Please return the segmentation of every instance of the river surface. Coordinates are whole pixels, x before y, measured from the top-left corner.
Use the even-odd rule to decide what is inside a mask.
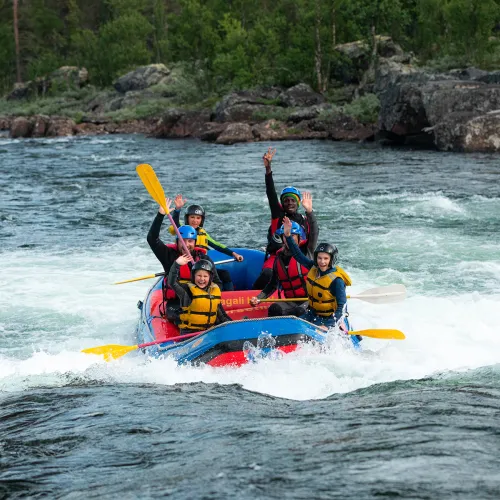
[[[334,342],[328,351],[305,348],[280,360],[266,360],[238,369],[178,367],[170,360],[149,360],[137,352],[110,363],[79,352],[82,348],[111,343],[133,345],[138,300],[145,297],[150,281],[113,286],[111,282],[162,271],[146,242],[146,233],[157,209],[134,171],[137,163],[152,163],[168,195],[179,193],[207,208],[207,232],[230,246],[263,247],[269,218],[261,157],[268,144],[246,144],[227,147],[192,141],[163,141],[134,136],[25,140],[0,139],[0,498],[158,498],[334,498],[497,499],[500,495],[500,167],[499,156],[446,154],[420,151],[381,149],[376,146],[328,142],[280,142],[273,166],[277,189],[292,184],[311,193],[320,224],[320,239],[338,244],[341,263],[353,278],[352,294],[377,286],[402,282],[408,289],[407,301],[389,306],[350,301],[350,318],[356,328],[398,328],[408,336],[404,341],[365,339],[363,353]]]

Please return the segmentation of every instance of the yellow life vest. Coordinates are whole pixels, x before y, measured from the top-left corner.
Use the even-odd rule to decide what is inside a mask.
[[[347,273],[341,268],[337,266],[331,270],[331,272],[322,276],[319,275],[319,269],[314,265],[308,273],[306,285],[308,294],[309,308],[313,310],[317,315],[321,316],[328,317],[335,313],[337,306],[337,302],[336,298],[330,291],[330,284],[337,278],[341,278],[348,287],[352,284],[351,280]]]
[[[197,233],[196,246],[202,248],[206,250],[208,250],[208,242],[207,233],[204,228],[200,227],[196,228]]]
[[[208,290],[204,290],[192,283],[187,283],[192,296],[192,300],[189,306],[183,307],[180,316],[180,322],[179,326],[181,330],[188,329],[195,331],[205,330],[214,325],[217,318],[217,311],[218,307],[221,302],[221,290],[217,285],[212,283]]]

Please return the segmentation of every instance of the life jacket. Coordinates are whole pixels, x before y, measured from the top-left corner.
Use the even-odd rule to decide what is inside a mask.
[[[332,269],[329,273],[322,276],[319,275],[319,269],[314,265],[307,274],[307,291],[309,303],[309,308],[313,310],[318,316],[329,317],[336,312],[337,302],[335,295],[330,292],[330,284],[337,278],[342,279],[346,286],[350,286],[352,283],[350,278],[346,272],[338,266]]]
[[[179,278],[178,282],[182,284],[190,282],[191,278],[191,271],[192,263],[188,261],[188,263],[180,267],[179,272]],[[174,290],[168,286],[168,275],[165,275],[162,286],[163,292],[163,299],[165,303],[168,300],[174,299],[177,297]],[[202,256],[206,254],[206,250],[195,246],[193,258],[196,263]],[[177,243],[173,243],[165,246],[172,249],[178,250]]]
[[[308,273],[308,269],[300,264],[294,257],[291,257],[287,268],[282,257],[283,250],[279,250],[276,255],[275,265],[276,273],[284,294],[285,298],[292,298],[307,297],[306,279],[305,278]]]
[[[196,228],[197,233],[196,246],[207,251],[208,249],[208,239],[207,237],[208,235],[205,229],[201,227],[197,227],[199,228]]]
[[[217,285],[212,283],[207,290],[203,290],[193,283],[187,283],[192,296],[192,300],[189,306],[183,307],[179,319],[180,319],[179,328],[182,330],[188,330],[199,331],[208,329],[215,324],[217,317],[217,310],[221,302],[221,290]]]

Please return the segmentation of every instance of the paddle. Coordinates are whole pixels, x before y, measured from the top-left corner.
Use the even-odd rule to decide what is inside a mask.
[[[346,332],[350,335],[359,335],[365,337],[375,338],[380,339],[399,340],[403,340],[406,338],[403,332],[395,329],[365,329],[367,330],[351,331]]]
[[[177,237],[181,243],[184,251],[190,258],[191,262],[195,262],[183,239],[171,215],[168,207],[166,203],[165,196],[163,188],[156,175],[151,165],[147,164],[141,164],[136,167],[136,171],[151,197],[162,207],[169,219],[176,233]]]
[[[88,354],[103,355],[105,360],[108,361],[119,358],[131,351],[154,345],[169,342],[174,342],[186,339],[198,335],[204,332],[196,332],[167,339],[154,341],[150,342],[131,346],[125,345],[117,345],[113,344],[107,345],[84,349],[81,352]]]
[[[142,280],[151,279],[157,277],[164,276],[166,272],[161,272],[159,273],[153,274],[140,277],[127,280],[125,280],[113,283],[115,285],[123,284]],[[215,262],[213,263],[216,265],[233,262],[236,260],[233,258],[231,259],[223,260]]]
[[[392,303],[401,301],[406,298],[406,289],[404,285],[399,284],[390,285],[369,289],[357,295],[348,295],[347,298],[352,299],[357,299],[372,303]],[[295,298],[273,299],[260,299],[260,302],[303,302],[308,299],[307,298]]]

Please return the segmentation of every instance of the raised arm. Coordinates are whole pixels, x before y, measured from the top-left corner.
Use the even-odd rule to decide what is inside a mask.
[[[279,202],[275,187],[272,173],[271,164],[273,158],[276,152],[276,149],[268,148],[267,154],[266,152],[263,157],[264,164],[266,171],[265,175],[266,193],[271,212],[272,219],[281,217],[282,212],[282,208]]]
[[[309,227],[309,234],[307,248],[307,257],[312,258],[315,249],[317,245],[319,234],[319,229],[316,216],[313,210],[312,203],[312,195],[309,191],[304,191],[303,194],[302,206],[303,206],[306,212],[306,216]]]
[[[190,302],[190,297],[188,293],[184,288],[179,282],[179,271],[181,266],[188,263],[190,260],[190,256],[186,255],[182,255],[174,262],[170,269],[168,276],[168,283],[169,287],[173,289],[180,300],[182,306],[188,305]]]
[[[291,222],[288,217],[284,217],[283,222],[284,229],[284,233],[289,248],[294,258],[302,265],[308,269],[311,269],[314,265],[314,261],[304,255],[297,244],[294,239],[291,235]]]
[[[172,212],[172,218],[177,227],[181,226],[180,221],[180,216],[181,210],[184,205],[187,201],[187,199],[184,199],[181,194],[178,194],[175,198],[174,200],[175,208]],[[172,235],[176,235],[175,230],[172,225],[169,228],[169,233]]]

